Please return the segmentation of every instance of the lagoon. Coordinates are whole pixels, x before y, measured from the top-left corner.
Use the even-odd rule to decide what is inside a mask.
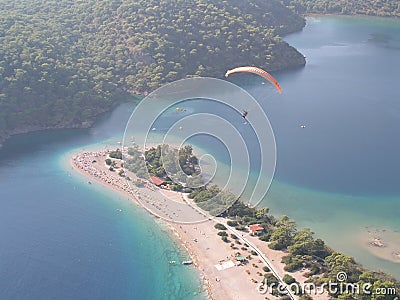
[[[276,176],[262,205],[270,207],[275,215],[287,214],[302,227],[309,227],[332,246],[352,256],[367,267],[384,270],[400,278],[400,265],[379,258],[368,252],[358,237],[368,226],[400,230],[399,216],[400,208],[400,160],[397,155],[400,151],[400,91],[397,86],[400,75],[400,20],[368,18],[319,17],[309,18],[304,31],[284,38],[307,56],[307,66],[302,69],[275,74],[284,91],[282,95],[275,94],[257,78],[249,76],[238,83],[260,102],[267,114],[274,130],[277,146],[277,161]],[[0,152],[0,234],[2,238],[0,250],[0,297],[10,299],[69,299],[73,298],[130,299],[134,296],[145,298],[201,298],[201,284],[196,271],[189,268],[174,268],[168,264],[169,260],[183,259],[187,254],[177,247],[165,231],[147,214],[119,196],[100,188],[91,187],[83,179],[72,176],[64,160],[68,154],[82,148],[94,146],[107,147],[120,139],[134,105],[124,104],[103,118],[91,130],[70,130],[48,131],[16,136],[6,142]],[[208,110],[197,101],[188,105],[191,113]],[[202,151],[209,152],[220,149],[201,140]],[[217,157],[222,165],[225,157]]]
[[[285,92],[280,96],[276,95],[265,106],[275,133],[278,157],[275,180],[263,204],[270,207],[276,214],[287,214],[296,220],[301,227],[309,227],[335,248],[355,257],[357,261],[372,269],[381,269],[400,278],[400,264],[386,261],[369,253],[365,241],[359,239],[360,233],[375,227],[400,232],[400,160],[398,156],[400,152],[400,90],[397,85],[400,75],[400,20],[374,18],[320,17],[307,19],[307,25],[303,32],[290,35],[285,39],[307,57],[306,68],[296,71],[279,74],[279,79]],[[257,97],[262,98],[262,91],[249,82],[246,86]],[[307,126],[303,129],[299,128],[300,123]],[[395,241],[400,248],[400,241]]]
[[[109,147],[110,143],[115,146],[125,122],[133,108],[131,104],[123,104],[89,130],[63,130],[39,132],[17,136],[6,142],[0,153],[0,234],[1,238],[0,255],[0,298],[5,299],[175,299],[183,298],[203,299],[202,287],[198,272],[194,268],[168,264],[172,260],[180,261],[189,259],[189,255],[174,243],[167,229],[130,201],[96,184],[89,185],[85,179],[73,173],[66,157],[79,149],[91,147]]]
[[[284,38],[301,51],[307,58],[307,65],[301,69],[275,74],[283,89],[283,93],[279,94],[259,77],[245,74],[229,78],[254,96],[266,112],[275,134],[277,154],[276,172],[270,190],[259,205],[270,207],[273,215],[287,215],[296,220],[300,227],[309,227],[332,247],[354,257],[359,262],[370,268],[383,270],[400,278],[400,264],[372,255],[363,235],[377,228],[393,232],[400,231],[399,213],[400,209],[400,160],[397,155],[400,151],[400,91],[397,87],[400,74],[400,21],[391,19],[335,17],[315,17],[307,19],[307,25],[303,31]],[[193,99],[179,104],[188,110],[183,116],[199,113],[209,113],[221,116],[240,131],[247,142],[252,160],[251,181],[254,186],[258,174],[259,152],[255,151],[257,138],[248,126],[243,124],[240,113],[218,103],[201,99]],[[230,160],[229,151],[212,137],[199,135],[190,140],[201,152],[211,154],[228,176]],[[162,135],[176,121],[169,115],[157,123],[157,132]],[[250,119],[256,107],[243,103],[243,109],[248,110]],[[392,240],[390,244],[395,244],[400,252],[400,240]],[[239,182],[246,173],[233,174]],[[250,197],[251,185],[242,198]],[[220,91],[222,95],[230,91]]]

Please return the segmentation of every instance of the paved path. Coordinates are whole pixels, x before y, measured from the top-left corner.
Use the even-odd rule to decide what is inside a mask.
[[[213,220],[219,223],[224,224],[228,230],[229,231],[234,234],[241,240],[248,245],[252,250],[256,252],[266,266],[270,269],[273,274],[279,281],[282,286],[286,288],[287,294],[289,296],[294,300],[296,299],[296,297],[291,289],[287,287],[286,283],[283,280],[275,269],[273,265],[265,255],[252,243],[249,240],[242,236],[242,233],[231,227],[232,226],[227,225],[227,220],[223,218],[218,217],[214,217]]]

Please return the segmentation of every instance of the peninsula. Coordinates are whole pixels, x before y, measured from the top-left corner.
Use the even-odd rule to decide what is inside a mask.
[[[399,291],[400,283],[390,276],[380,272],[366,270],[351,258],[330,248],[320,239],[315,239],[309,229],[297,229],[294,221],[285,216],[278,219],[271,215],[268,208],[255,209],[237,201],[223,213],[214,217],[210,213],[215,207],[201,208],[201,203],[219,194],[228,196],[216,186],[206,186],[193,189],[175,183],[167,176],[162,166],[154,168],[161,155],[161,148],[168,145],[159,146],[140,151],[138,147],[131,148],[78,153],[70,159],[73,168],[87,177],[90,184],[97,182],[122,194],[157,217],[163,219],[170,226],[172,234],[189,253],[194,264],[202,274],[209,296],[213,299],[265,299],[266,294],[260,291],[260,284],[267,282],[280,283],[284,286],[295,284],[302,286],[310,284],[320,287],[329,282],[337,282],[337,272],[346,272],[348,284],[370,283],[374,290],[384,287]],[[268,299],[279,299],[284,296],[288,299],[338,299],[342,296],[339,292],[333,293],[322,288],[322,292],[311,295],[294,290],[280,291],[276,288],[271,290]],[[180,167],[191,175],[197,173],[196,160],[189,145],[184,149],[170,151],[179,156]],[[182,216],[188,216],[195,221],[199,216],[202,221],[190,223],[182,221]],[[148,176],[142,171],[146,165],[150,166]],[[349,295],[347,299],[356,299]]]

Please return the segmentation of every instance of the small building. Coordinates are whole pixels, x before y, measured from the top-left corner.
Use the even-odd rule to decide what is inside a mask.
[[[166,182],[166,181],[160,178],[155,176],[151,176],[150,178],[150,182],[159,187],[165,184]]]
[[[262,225],[258,224],[252,224],[254,225],[250,225],[249,228],[251,232],[252,235],[256,235],[263,231],[264,229]]]

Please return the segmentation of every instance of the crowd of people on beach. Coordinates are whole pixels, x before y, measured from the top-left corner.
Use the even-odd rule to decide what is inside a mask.
[[[134,196],[134,192],[130,187],[125,178],[121,177],[114,176],[105,170],[101,170],[101,169],[94,166],[98,159],[104,159],[108,156],[108,151],[102,151],[100,152],[84,152],[74,156],[72,159],[75,166],[82,171],[95,178],[103,182],[130,194]]]
[[[105,163],[105,160],[110,157],[108,149],[103,151],[95,152],[89,152],[89,151],[80,153],[72,157],[73,165],[81,171],[97,180],[109,185],[113,188],[126,193],[139,203],[140,203],[154,213],[159,212],[155,215],[164,215],[167,219],[174,220],[174,217],[178,216],[174,210],[170,211],[167,209],[168,205],[165,198],[163,197],[162,201],[157,201],[148,193],[157,191],[158,188],[148,181],[144,179],[141,180],[148,192],[140,191],[137,187],[132,184],[129,184],[127,178],[119,175],[115,172],[110,171],[108,167]],[[154,207],[151,210],[149,206]]]
[[[145,179],[139,179],[121,166],[122,160],[118,161],[119,167],[113,166],[114,171],[110,169],[110,166],[106,163],[107,159],[111,159],[109,150],[101,151],[88,151],[79,153],[72,157],[71,162],[74,168],[91,179],[121,192],[157,216],[162,217],[170,221],[176,222],[190,211],[196,212],[204,218],[203,214],[195,209],[193,201],[180,193],[162,190],[150,181]],[[242,269],[235,270],[234,266],[241,266],[236,261],[236,250],[225,243],[221,242],[220,236],[216,234],[216,229],[208,223],[200,223],[191,228],[178,223],[170,228],[177,234],[182,244],[186,249],[192,258],[191,262],[203,272],[207,273],[203,278],[206,289],[210,295],[220,292],[222,282],[228,282],[229,274],[234,274],[242,278],[243,287],[247,288],[246,282],[251,275],[250,281],[256,285],[259,281],[258,277],[263,277],[262,271],[263,263],[259,258],[254,260],[252,264],[247,266],[245,276]],[[134,180],[142,182],[144,186],[140,187],[133,184]],[[231,269],[225,274],[219,272],[226,269]],[[123,170],[123,176],[114,170]],[[251,249],[246,248],[248,255],[251,255]],[[199,261],[207,264],[202,266],[198,265]],[[220,265],[224,267],[220,271],[216,268]],[[209,271],[205,270],[209,264],[211,267]],[[127,180],[127,176],[131,176],[132,180]],[[203,247],[202,250],[194,251],[199,248]],[[212,251],[209,249],[214,249],[216,254]],[[185,203],[186,207],[180,205]],[[207,258],[211,254],[211,259]],[[243,243],[242,247],[247,246]],[[216,279],[211,281],[210,278]],[[244,251],[244,247],[240,250]]]

